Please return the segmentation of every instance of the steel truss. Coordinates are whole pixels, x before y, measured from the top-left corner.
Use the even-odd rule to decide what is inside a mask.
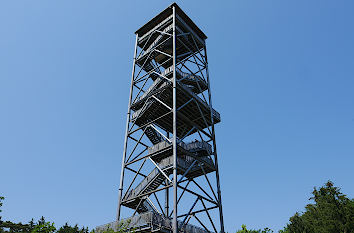
[[[224,232],[217,153],[214,124],[220,122],[220,114],[212,108],[207,52],[205,41],[207,37],[176,4],[173,4],[136,32],[136,39],[125,135],[117,211],[117,222],[121,219],[122,206],[131,209],[133,217],[152,215],[164,222],[159,225],[158,231],[188,232],[192,229],[202,232]],[[137,224],[134,229],[144,231],[153,231],[152,225],[147,228]]]

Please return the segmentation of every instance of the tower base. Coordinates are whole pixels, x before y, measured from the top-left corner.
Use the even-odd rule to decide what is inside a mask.
[[[138,214],[129,218],[124,219],[119,222],[116,221],[96,227],[95,233],[101,233],[108,229],[113,229],[114,231],[118,231],[122,230],[128,232],[161,232],[168,233],[172,232],[172,218],[167,218],[160,214],[152,212],[145,212],[147,213]],[[178,221],[179,232],[190,233],[211,233],[204,229],[190,224],[186,224],[182,227],[183,222]]]

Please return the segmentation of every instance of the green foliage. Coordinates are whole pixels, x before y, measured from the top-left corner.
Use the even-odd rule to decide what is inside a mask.
[[[1,221],[1,216],[0,219],[0,233],[10,232],[13,233],[55,233],[53,232],[60,233],[89,233],[89,232],[88,228],[81,227],[83,228],[79,229],[78,224],[73,227],[68,225],[67,223],[58,230],[55,229],[54,223],[46,222],[45,218],[42,216],[38,221],[36,224],[33,219],[27,224],[18,223],[14,223],[10,221]],[[0,196],[0,207],[2,206],[4,198]]]
[[[9,233],[10,232],[27,232],[27,233],[32,231],[33,227],[32,227],[28,224],[17,223],[13,223],[9,221],[5,221],[0,223],[0,232],[8,232],[3,229],[10,229]]]
[[[0,212],[1,214],[2,210],[1,208],[3,204],[4,197],[2,196],[0,196]],[[0,225],[2,224],[2,220],[1,222],[2,216],[0,216]],[[0,232],[2,232],[1,225],[0,227]]]
[[[33,233],[54,233],[56,230],[55,226],[54,228],[54,223],[46,222],[45,223],[36,225],[32,231],[30,232]]]
[[[274,232],[272,230],[268,228],[264,228],[263,230],[259,229],[260,230],[248,230],[246,226],[247,225],[242,225],[242,227],[241,225],[242,229],[237,231],[236,233],[270,233]]]
[[[117,228],[119,230],[115,231],[114,229],[109,228],[102,232],[103,233],[122,233],[131,232],[135,232],[134,229],[129,229],[130,220],[126,221],[120,221]]]
[[[69,223],[65,223],[65,225],[58,229],[60,230],[57,230],[57,233],[89,233],[89,232],[88,228],[85,228],[83,227],[80,229],[77,224],[73,227],[69,225],[67,224]]]
[[[277,233],[289,233],[289,231],[286,227],[282,230],[278,230],[280,231]]]
[[[290,218],[290,222],[282,232],[285,233],[354,233],[354,199],[350,199],[345,195],[341,193],[339,188],[334,186],[332,182],[328,181],[324,186],[318,189],[315,187],[312,193],[314,195],[309,199],[314,201],[314,204],[308,204],[305,208],[305,213],[295,213],[295,215]]]
[[[2,196],[0,196],[0,212],[1,214],[2,210],[1,208],[3,204],[3,200],[6,199]],[[0,215],[0,225],[1,223],[2,215],[1,217]],[[0,231],[1,233],[1,228]]]
[[[114,229],[109,228],[102,232],[103,233],[116,233],[116,231],[112,230]]]
[[[2,200],[3,202],[4,198],[3,196],[0,196],[0,207],[2,207],[3,203]],[[2,212],[1,208],[0,210],[0,212]]]
[[[83,228],[79,228],[78,225],[73,226],[73,227],[68,225],[67,223],[63,226],[57,230],[55,229],[54,224],[55,223],[46,222],[43,216],[37,223],[34,223],[33,219],[27,224],[17,223],[13,223],[9,221],[3,222],[0,223],[0,233],[10,232],[13,233],[17,232],[20,233],[20,232],[27,233],[60,233],[88,233],[90,232],[87,228],[81,227]],[[4,230],[4,228],[9,230],[8,231]]]

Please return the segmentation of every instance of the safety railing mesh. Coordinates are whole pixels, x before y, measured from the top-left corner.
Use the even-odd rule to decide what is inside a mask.
[[[183,142],[179,142],[178,145],[184,149],[191,152],[196,152],[201,150],[205,150],[209,153],[207,154],[212,154],[212,149],[211,145],[206,142],[199,141],[195,141],[196,142],[185,143]],[[150,147],[148,149],[149,154],[151,154],[164,149],[172,145],[172,143],[167,141],[163,141]]]
[[[147,212],[142,214],[136,215],[129,218],[124,219],[120,222],[115,221],[101,226],[96,227],[96,233],[100,233],[108,229],[112,229],[118,231],[123,229],[127,231],[127,232],[132,231],[137,231],[135,232],[144,231],[155,231],[161,229],[172,231],[172,219],[167,218],[160,214],[151,212]],[[191,233],[213,233],[208,231],[203,228],[189,224],[185,224],[184,225],[182,221],[178,221],[178,227],[180,232]]]

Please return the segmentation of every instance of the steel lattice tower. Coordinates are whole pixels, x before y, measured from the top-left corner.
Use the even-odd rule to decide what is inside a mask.
[[[174,3],[136,31],[136,39],[125,136],[118,201],[117,221],[110,226],[115,226],[121,218],[122,207],[127,207],[133,216],[129,218],[129,228],[133,228],[137,231],[180,232],[224,232],[223,218],[214,124],[220,122],[220,114],[212,108],[211,94],[206,45],[206,36],[181,9],[178,5]]]

